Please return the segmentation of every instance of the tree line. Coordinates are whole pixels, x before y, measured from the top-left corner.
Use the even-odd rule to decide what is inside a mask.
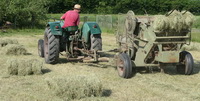
[[[99,14],[112,14],[125,13],[129,10],[133,10],[137,15],[140,14],[146,14],[144,13],[153,14],[163,14],[173,9],[184,10],[188,10],[195,14],[200,14],[200,0],[1,0],[0,3],[0,26],[2,26],[5,21],[9,21],[13,23],[18,27],[26,27],[38,25],[41,21],[45,21],[47,18],[46,14],[49,13],[64,13],[69,10],[72,9],[75,4],[79,4],[82,6],[81,13],[90,14],[88,13]]]
[[[48,12],[48,1],[46,0],[1,0],[0,3],[0,26],[4,26],[3,25],[5,22],[6,21],[12,22],[16,27],[32,27],[39,24],[41,20],[42,20],[46,19],[46,15]]]
[[[136,14],[142,14],[147,13],[152,14],[165,13],[173,9],[184,10],[188,10],[196,14],[200,14],[200,0],[50,0],[50,1],[54,2],[49,5],[49,13],[63,13],[67,10],[72,9],[73,5],[77,3],[82,5],[82,13],[89,13],[106,14],[110,14],[125,13],[129,10],[133,10]]]

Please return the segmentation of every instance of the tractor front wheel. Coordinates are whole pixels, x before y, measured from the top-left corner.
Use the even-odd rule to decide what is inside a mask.
[[[50,28],[46,28],[44,38],[44,52],[45,62],[49,64],[56,64],[58,62],[59,56],[59,38],[51,34],[51,30]]]
[[[118,75],[123,78],[128,78],[132,77],[133,73],[132,68],[133,70],[132,63],[132,62],[129,56],[125,53],[121,53],[120,55],[119,53],[116,60],[117,66]]]
[[[44,57],[44,41],[45,40],[41,39],[39,40],[38,41],[38,54],[40,57]]]

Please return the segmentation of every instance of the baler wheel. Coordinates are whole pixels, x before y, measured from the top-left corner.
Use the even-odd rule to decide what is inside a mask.
[[[44,57],[44,41],[45,40],[41,39],[39,40],[38,41],[38,54],[40,57]]]
[[[59,38],[51,34],[51,30],[50,28],[46,28],[44,38],[44,52],[45,62],[49,64],[56,64],[58,62],[59,56]]]
[[[116,61],[117,65],[118,75],[123,78],[128,78],[132,77],[133,73],[132,68],[133,70],[132,66],[132,62],[129,56],[125,53],[122,53],[118,55]]]
[[[183,64],[177,65],[177,72],[181,73],[182,74],[189,75],[193,73],[193,65],[194,63],[192,55],[188,52],[185,52],[184,50],[183,58],[181,62],[185,63]]]

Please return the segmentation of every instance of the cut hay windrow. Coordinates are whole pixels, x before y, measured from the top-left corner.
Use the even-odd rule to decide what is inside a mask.
[[[7,45],[1,49],[1,54],[6,55],[24,55],[28,52],[27,51],[24,47],[23,45],[15,44],[9,44]]]
[[[3,47],[9,44],[18,44],[18,41],[17,40],[5,39],[1,39],[0,42],[0,47]]]
[[[69,76],[60,78],[56,78],[46,79],[48,86],[56,95],[57,96],[65,100],[79,99],[87,97],[94,97],[101,96],[102,94],[102,84],[99,79],[96,76],[92,75],[83,76],[85,75],[81,76]]]
[[[6,64],[7,70],[7,74],[13,75],[17,75],[18,73],[18,64],[17,59],[11,59],[7,60]]]
[[[18,75],[21,76],[29,75],[33,74],[31,64],[31,62],[24,60],[20,60],[20,63],[18,63]],[[19,62],[19,61],[18,60],[18,62]]]
[[[32,59],[28,61],[29,65],[31,65],[32,68],[31,69],[33,73],[33,74],[38,75],[42,74],[42,71],[41,71],[43,67],[43,62],[41,61],[36,60],[38,59]]]
[[[169,27],[169,22],[168,24],[169,20],[165,15],[157,15],[153,17],[155,18],[155,19],[153,23],[153,27],[155,31],[163,31],[168,29]]]
[[[23,76],[35,74],[36,75],[42,74],[42,71],[41,71],[43,67],[43,62],[35,59],[22,59],[12,58],[14,59],[7,60],[6,64],[7,70],[7,74],[12,75],[16,75]]]

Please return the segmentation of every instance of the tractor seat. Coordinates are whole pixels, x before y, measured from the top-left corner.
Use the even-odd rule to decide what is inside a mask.
[[[78,26],[70,26],[63,29],[66,31],[69,32],[74,32],[78,30]]]

